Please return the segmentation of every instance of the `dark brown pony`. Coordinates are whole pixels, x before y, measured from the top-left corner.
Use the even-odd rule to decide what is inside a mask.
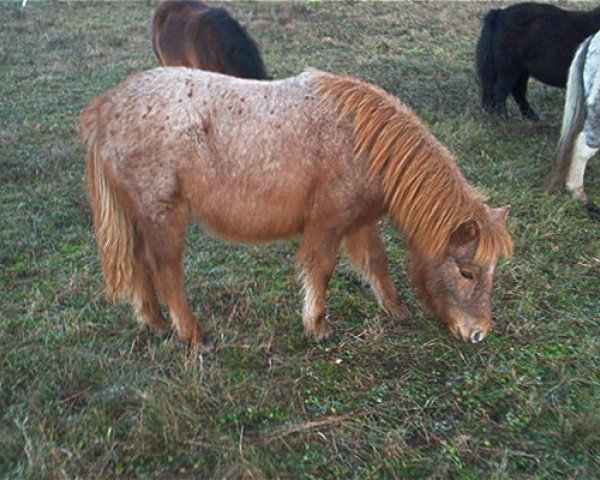
[[[527,85],[530,76],[548,85],[564,88],[566,86],[568,70],[577,48],[582,41],[600,29],[600,8],[587,12],[564,10],[552,5],[532,3],[521,3],[502,9],[492,9],[486,16],[477,46],[476,57],[476,66],[481,88],[482,108],[486,113],[494,112],[506,117],[506,98],[510,93],[514,98],[523,116],[533,120],[540,119],[526,99]]]
[[[83,133],[87,143],[87,181],[95,228],[109,294],[114,300],[122,296],[133,304],[138,319],[160,334],[169,330],[158,303],[160,295],[169,309],[174,326],[184,341],[201,342],[201,329],[186,300],[184,290],[183,256],[187,224],[192,217],[216,235],[237,242],[261,242],[302,235],[297,258],[302,270],[305,298],[302,317],[306,332],[321,340],[332,333],[325,316],[325,290],[335,267],[340,245],[370,284],[382,309],[401,319],[409,314],[400,301],[388,271],[388,262],[377,221],[388,213],[406,238],[413,257],[413,279],[429,308],[447,324],[454,335],[475,343],[483,339],[492,325],[492,279],[499,255],[510,255],[513,243],[504,223],[509,208],[490,209],[467,182],[452,156],[405,105],[377,87],[354,79],[313,71],[284,80],[269,82],[242,79],[186,68],[160,68],[134,75],[108,94],[93,101],[83,114]]]
[[[237,77],[255,79],[269,79],[257,45],[240,24],[223,8],[211,7],[198,0],[166,0],[158,6],[154,14],[152,25],[152,40],[154,52],[162,66],[183,66],[218,72]]]

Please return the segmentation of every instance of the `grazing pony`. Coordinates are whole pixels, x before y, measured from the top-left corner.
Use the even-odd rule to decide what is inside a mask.
[[[183,66],[218,72],[242,78],[259,79],[269,79],[257,45],[240,24],[223,8],[210,7],[203,2],[196,0],[166,0],[158,6],[154,14],[152,25],[152,42],[154,51],[162,66]]]
[[[550,181],[550,187],[565,186],[573,197],[587,204],[588,200],[584,190],[584,175],[587,162],[600,148],[600,32],[583,42],[578,49],[570,68],[569,73],[557,160]]]
[[[476,52],[476,67],[480,83],[483,111],[490,113],[495,112],[503,116],[507,116],[505,102],[508,95],[512,94],[523,116],[532,120],[540,119],[526,99],[527,85],[530,75],[545,84],[565,88],[568,70],[576,49],[583,40],[600,29],[600,8],[589,12],[567,11],[552,5],[529,3],[521,3],[502,9],[492,9],[485,17]]]
[[[161,335],[168,330],[157,295],[165,302],[181,340],[200,343],[202,331],[184,296],[183,257],[187,223],[193,216],[206,230],[234,242],[262,242],[303,235],[296,258],[301,267],[305,298],[302,317],[306,332],[321,340],[331,335],[325,314],[325,294],[341,245],[371,286],[382,309],[401,319],[408,315],[389,276],[387,256],[377,228],[378,220],[387,212],[404,235],[413,257],[413,279],[429,308],[448,324],[453,334],[471,342],[480,342],[490,330],[493,274],[499,254],[510,255],[513,243],[504,223],[509,207],[490,209],[463,177],[452,155],[402,102],[375,86],[353,79],[311,70],[286,80],[267,82],[240,79],[188,68],[159,68],[131,76],[111,92],[92,101],[82,116],[82,128],[87,147],[87,184],[109,297],[130,299],[139,320]]]

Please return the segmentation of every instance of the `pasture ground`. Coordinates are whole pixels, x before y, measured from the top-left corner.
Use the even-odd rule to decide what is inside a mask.
[[[407,261],[403,244],[386,222],[383,229],[397,284],[414,317],[400,324],[385,317],[345,260],[341,260],[331,285],[328,306],[336,337],[323,345],[305,340],[299,316],[301,295],[293,261],[297,241],[266,246],[232,246],[206,236],[198,227],[191,227],[186,262],[187,295],[218,346],[213,354],[200,356],[175,339],[160,340],[135,325],[129,308],[107,304],[83,183],[83,151],[77,140],[79,114],[91,98],[110,89],[132,72],[156,66],[149,39],[149,24],[156,1],[72,2],[31,0],[23,11],[19,1],[0,2],[0,478],[494,478],[597,478],[600,474],[600,406],[598,341],[600,276],[599,224],[563,192],[544,195],[543,184],[553,162],[562,113],[563,91],[531,82],[529,98],[543,120],[538,125],[520,119],[511,101],[512,118],[506,122],[480,115],[472,57],[481,19],[491,3],[234,3],[227,6],[259,43],[270,71],[277,77],[291,76],[308,66],[354,75],[378,84],[408,102],[455,153],[467,177],[489,197],[491,205],[513,204],[509,225],[515,240],[516,256],[499,264],[495,289],[495,323],[493,333],[479,346],[462,345],[418,303],[406,277]],[[600,165],[596,160],[587,171],[587,191],[600,204]],[[562,3],[573,8],[589,8],[589,4]]]

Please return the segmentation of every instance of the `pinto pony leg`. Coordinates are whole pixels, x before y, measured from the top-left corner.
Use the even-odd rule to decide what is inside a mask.
[[[571,162],[567,176],[566,183],[566,187],[573,197],[583,202],[587,202],[587,197],[584,191],[584,175],[587,163],[592,156],[598,152],[599,148],[593,148],[588,146],[585,139],[585,133],[583,131],[577,136],[573,150]]]
[[[345,252],[361,272],[370,285],[381,308],[390,315],[399,319],[405,319],[410,316],[409,312],[400,301],[395,287],[389,275],[389,264],[386,252],[375,223],[364,227],[352,233],[345,236],[344,241]]]

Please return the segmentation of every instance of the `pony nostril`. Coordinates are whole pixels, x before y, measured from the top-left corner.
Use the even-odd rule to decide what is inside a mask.
[[[483,340],[484,336],[483,332],[479,330],[476,330],[471,336],[471,342],[474,343],[478,343]]]

